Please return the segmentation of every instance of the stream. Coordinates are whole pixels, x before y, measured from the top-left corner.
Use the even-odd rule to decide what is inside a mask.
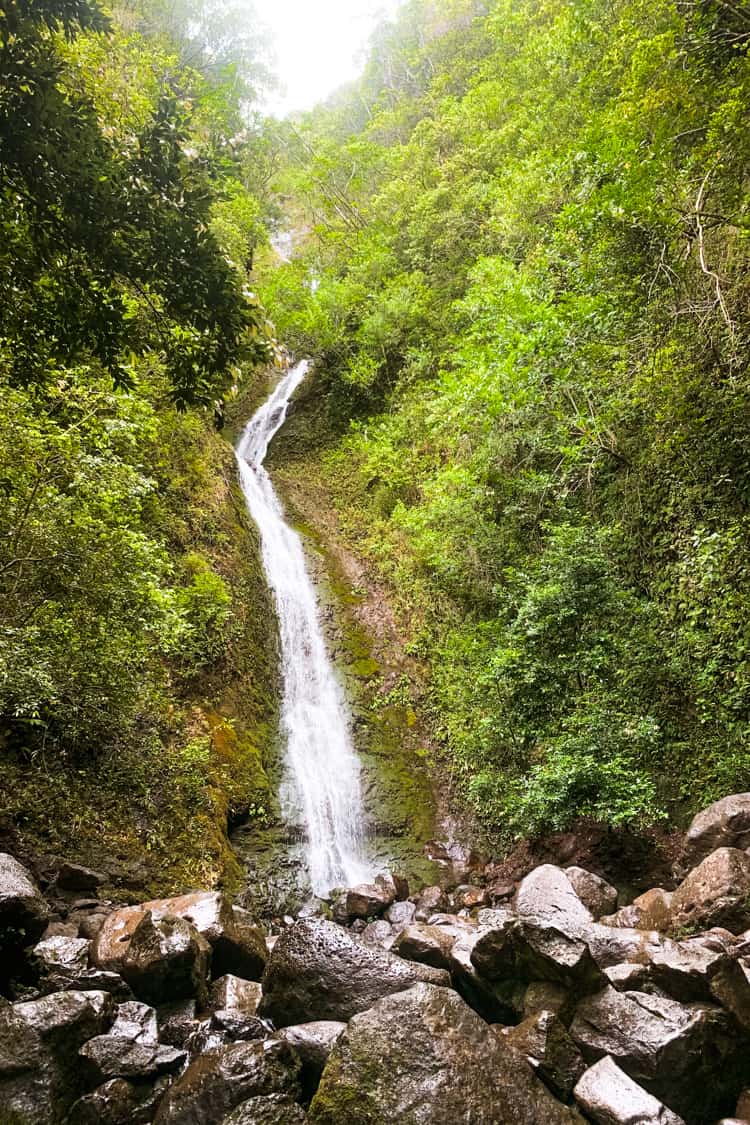
[[[300,536],[286,521],[280,500],[263,465],[271,440],[285,422],[290,399],[309,371],[308,361],[302,361],[289,369],[243,431],[236,448],[241,484],[249,512],[259,529],[265,573],[275,601],[280,635],[282,683],[281,730],[284,747],[280,794],[281,816],[293,835],[295,829],[304,836],[303,858],[310,887],[315,896],[325,897],[336,887],[351,886],[369,879],[375,874],[365,852],[363,827],[365,820],[359,762],[350,734],[350,721],[344,697],[327,652],[313,583],[309,573]]]

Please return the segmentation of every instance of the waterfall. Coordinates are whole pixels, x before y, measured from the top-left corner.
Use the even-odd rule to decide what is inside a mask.
[[[283,687],[281,731],[286,745],[281,795],[282,815],[290,824],[301,820],[306,831],[308,870],[313,893],[325,897],[335,886],[351,886],[372,876],[364,856],[361,828],[364,818],[359,775],[359,762],[350,738],[345,702],[326,650],[313,585],[306,564],[300,536],[285,522],[282,506],[263,464],[270,442],[285,421],[290,397],[308,373],[309,365],[305,360],[287,371],[272,393],[246,426],[236,448],[241,482],[249,512],[260,530],[264,569],[275,599],[280,633]]]

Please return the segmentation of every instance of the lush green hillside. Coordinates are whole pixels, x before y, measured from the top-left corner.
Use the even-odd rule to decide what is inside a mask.
[[[580,813],[617,825],[682,815],[720,794],[749,787],[750,415],[748,404],[750,173],[750,8],[720,0],[445,0],[409,0],[397,23],[378,32],[363,80],[305,120],[278,131],[286,168],[278,186],[305,244],[293,264],[268,273],[261,288],[283,338],[318,361],[318,387],[329,414],[317,455],[358,548],[389,582],[411,650],[427,664],[432,720],[472,801],[489,824],[519,833],[563,826]]]
[[[257,550],[234,479],[233,453],[213,424],[227,393],[272,352],[264,315],[248,288],[248,267],[263,232],[263,202],[255,189],[263,167],[262,147],[244,123],[256,68],[253,38],[232,44],[231,58],[222,57],[221,9],[146,5],[105,14],[85,0],[5,4],[0,16],[0,752],[3,828],[34,847],[84,858],[134,887],[159,889],[239,876],[225,837],[228,817],[267,812],[270,796],[261,758],[275,710],[275,642]]]

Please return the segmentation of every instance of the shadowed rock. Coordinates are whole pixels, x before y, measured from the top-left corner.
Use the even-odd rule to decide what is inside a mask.
[[[207,996],[207,983],[211,953],[210,947],[194,927],[184,919],[167,915],[155,918],[149,913],[145,913],[128,943],[128,951],[121,964],[122,974],[137,996],[150,1004],[156,1005],[195,996],[201,1006],[205,1004]]]
[[[559,1018],[552,1011],[540,1011],[513,1028],[495,1029],[507,1042],[521,1053],[535,1072],[555,1095],[566,1101],[570,1099],[574,1087],[586,1069],[586,1065],[578,1049]]]
[[[610,914],[617,909],[618,892],[614,887],[601,877],[580,867],[572,866],[565,869],[565,874],[582,903],[590,912],[594,919]]]

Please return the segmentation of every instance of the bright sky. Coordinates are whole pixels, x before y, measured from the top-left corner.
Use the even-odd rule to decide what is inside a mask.
[[[399,5],[399,0],[254,0],[254,7],[273,34],[276,59],[276,70],[285,92],[270,100],[266,108],[271,112],[281,115],[291,111],[310,108],[360,72],[363,60],[362,51],[379,17],[392,14]]]

